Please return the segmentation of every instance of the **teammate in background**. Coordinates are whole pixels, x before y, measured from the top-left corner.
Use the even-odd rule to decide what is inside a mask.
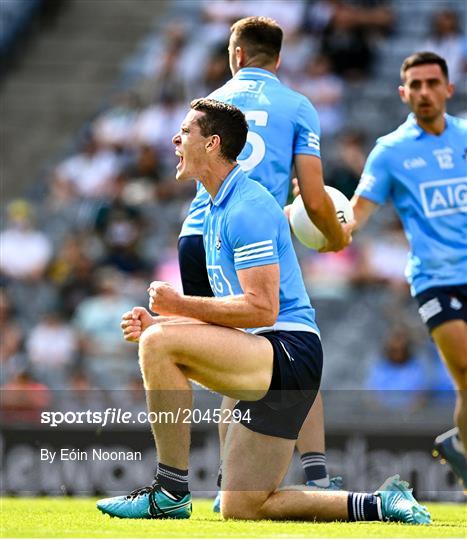
[[[467,439],[467,212],[466,200],[467,186],[467,121],[446,114],[446,101],[453,95],[454,87],[449,82],[447,65],[444,59],[431,52],[418,52],[405,59],[401,68],[402,84],[399,89],[400,98],[412,111],[405,123],[392,133],[380,138],[368,158],[358,187],[352,200],[357,228],[362,227],[377,207],[388,200],[392,201],[404,227],[411,249],[407,270],[411,291],[419,305],[419,312],[451,374],[457,387],[457,401],[454,416],[456,428],[438,437],[435,442],[436,452],[446,459],[467,488],[467,463],[466,459]]]
[[[343,229],[337,219],[332,202],[324,189],[320,157],[320,131],[317,113],[307,98],[282,85],[276,75],[280,60],[279,56],[282,42],[282,31],[275,21],[264,17],[249,17],[238,21],[232,26],[229,47],[229,61],[233,78],[208,97],[236,105],[245,113],[249,126],[247,142],[238,159],[241,168],[251,178],[262,184],[275,198],[281,206],[285,205],[289,190],[292,166],[294,166],[305,205],[310,216],[325,235],[328,241],[325,251],[337,251],[343,249],[350,241],[349,230]],[[202,237],[205,213],[210,201],[209,193],[199,182],[197,192],[181,231],[179,243],[179,260],[184,293],[193,296],[212,296],[216,283],[209,283]],[[318,488],[337,489],[343,484],[340,478],[330,480],[326,470],[323,410],[322,400],[319,394],[302,431],[297,444],[305,471],[308,485]],[[220,422],[219,429],[221,452],[228,425]],[[233,409],[235,401],[224,397],[222,409]],[[214,511],[219,510],[219,495],[214,504]]]
[[[154,484],[125,496],[101,500],[96,504],[103,513],[124,518],[190,518],[191,498],[188,485],[190,426],[176,413],[192,407],[191,379],[210,389],[239,400],[234,410],[239,421],[231,424],[225,444],[222,508],[222,517],[241,519],[277,519],[373,521],[390,520],[414,524],[431,523],[428,511],[417,503],[407,485],[396,477],[390,478],[376,494],[340,491],[278,490],[290,463],[299,431],[315,398],[321,380],[322,350],[313,309],[308,298],[292,243],[287,218],[271,194],[244,174],[235,160],[246,142],[248,126],[242,111],[232,105],[208,99],[195,100],[173,140],[179,160],[176,179],[183,182],[197,177],[209,193],[211,204],[206,217],[203,237],[209,276],[217,285],[215,299],[181,295],[168,283],[152,282],[149,289],[150,309],[163,317],[153,317],[143,308],[135,308],[122,316],[122,326],[126,340],[139,340],[139,356],[149,410],[158,417],[162,411],[173,415],[174,423],[152,422],[152,428],[157,446],[158,467]]]

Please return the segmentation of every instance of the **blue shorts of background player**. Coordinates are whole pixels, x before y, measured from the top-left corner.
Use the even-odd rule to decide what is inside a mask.
[[[442,287],[432,287],[423,291],[415,296],[419,306],[419,314],[431,333],[437,327],[448,321],[460,319],[467,322],[467,285],[454,285]]]

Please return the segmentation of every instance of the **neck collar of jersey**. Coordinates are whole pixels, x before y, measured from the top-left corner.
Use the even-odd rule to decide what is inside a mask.
[[[222,202],[234,188],[240,175],[242,171],[239,165],[236,165],[224,180],[221,185],[219,190],[214,199],[211,198],[212,204],[218,207]]]
[[[234,78],[241,79],[270,79],[280,82],[277,76],[271,72],[267,70],[261,68],[251,67],[241,68],[235,75]]]
[[[416,118],[414,113],[410,113],[407,118],[407,128],[416,140],[424,135],[430,135],[417,123]],[[444,133],[448,128],[450,123],[449,115],[445,113],[444,115],[445,123],[445,127],[444,131],[440,135],[441,137]]]

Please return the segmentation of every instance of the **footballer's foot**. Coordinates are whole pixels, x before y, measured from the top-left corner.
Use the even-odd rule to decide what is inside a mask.
[[[463,483],[464,489],[467,489],[467,459],[463,451],[461,442],[458,437],[459,432],[458,428],[454,428],[440,435],[435,439],[433,452],[432,453],[435,458],[441,458],[447,462],[454,473]]]
[[[425,506],[420,505],[412,495],[412,490],[407,482],[401,481],[399,475],[394,475],[386,480],[375,493],[381,500],[381,507],[383,520],[401,522],[411,524],[431,524],[431,519],[430,514]]]
[[[138,489],[125,496],[102,499],[97,502],[97,508],[103,513],[115,517],[130,519],[164,519],[168,518],[179,519],[186,519],[191,516],[192,506],[191,494],[189,493],[180,496],[171,493],[162,488],[156,481],[150,486]]]
[[[214,500],[213,504],[212,511],[216,513],[220,513],[221,501],[221,491],[218,491]]]
[[[306,482],[306,486],[312,491],[338,491],[342,490],[343,486],[343,481],[342,477],[338,476],[329,479],[329,485],[325,486],[320,485],[314,481],[310,480]]]

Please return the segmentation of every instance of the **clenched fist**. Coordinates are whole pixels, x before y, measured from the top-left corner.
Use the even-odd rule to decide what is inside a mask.
[[[157,281],[152,281],[148,289],[149,297],[149,307],[151,311],[164,315],[178,315],[177,308],[180,304],[181,296],[175,288],[167,282]]]
[[[132,310],[123,314],[121,320],[121,326],[125,341],[138,342],[141,335],[146,328],[152,325],[156,322],[154,317],[143,307],[134,307]]]

